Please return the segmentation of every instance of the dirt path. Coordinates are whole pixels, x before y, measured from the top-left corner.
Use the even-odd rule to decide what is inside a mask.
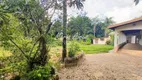
[[[142,56],[134,56],[126,54],[114,54],[106,53],[108,54],[103,54],[89,55],[85,55],[84,59],[83,60],[78,66],[69,68],[65,68],[63,69],[59,72],[60,80],[142,80]]]

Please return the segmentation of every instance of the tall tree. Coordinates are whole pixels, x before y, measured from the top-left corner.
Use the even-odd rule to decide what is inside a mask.
[[[110,29],[108,29],[108,25],[109,26],[115,23],[112,19],[112,17],[108,18],[107,16],[104,20],[103,24],[105,24],[101,27],[104,29],[104,36],[107,37],[109,32],[110,32]]]
[[[57,2],[52,0],[45,6],[42,6],[42,4],[36,0],[4,0],[3,4],[3,10],[6,10],[8,14],[9,12],[10,14],[10,16],[14,17],[17,22],[15,25],[9,24],[10,25],[4,26],[3,25],[0,29],[0,36],[6,40],[14,45],[15,45],[20,52],[25,58],[26,59],[29,70],[27,71],[31,71],[37,66],[45,66],[48,62],[49,58],[48,55],[49,49],[47,45],[49,39],[48,35],[52,24],[51,19],[53,15]],[[53,9],[53,13],[51,15],[51,10],[50,13],[49,15],[48,12],[50,10],[52,9]],[[10,24],[11,23],[12,20],[10,20]],[[29,46],[30,45],[32,46]]]
[[[91,19],[90,21],[89,17],[85,16],[79,16],[75,17],[71,17],[68,23],[68,29],[69,35],[71,38],[72,40],[72,37],[78,35],[76,36],[80,36],[85,37],[86,35],[93,34],[93,26],[91,24]]]
[[[67,20],[67,0],[63,0],[63,42],[62,47],[63,45],[62,58],[63,63],[64,61],[64,60],[67,54],[67,50],[66,39],[66,34]]]
[[[110,31],[107,27],[110,25],[112,25],[114,22],[110,16],[110,18],[106,17],[107,18],[103,19],[96,17],[97,18],[93,18],[92,21],[92,25],[95,25],[95,36],[98,37],[107,37],[107,36]]]
[[[64,60],[67,54],[67,50],[66,41],[66,34],[67,20],[67,0],[63,0],[63,44],[62,42],[63,46],[62,56],[62,60],[64,63]],[[86,0],[69,0],[69,5],[71,8],[74,4],[75,7],[76,5],[78,9],[81,9],[83,6],[82,2]]]

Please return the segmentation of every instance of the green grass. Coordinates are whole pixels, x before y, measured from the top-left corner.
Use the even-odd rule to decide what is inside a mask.
[[[104,53],[108,52],[108,51],[113,49],[113,46],[109,45],[104,45],[96,44],[94,45],[80,45],[80,49],[82,50],[87,54],[91,54]]]

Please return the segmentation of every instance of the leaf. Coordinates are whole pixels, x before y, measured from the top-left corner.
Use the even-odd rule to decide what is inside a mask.
[[[38,77],[41,77],[41,74],[38,74]]]

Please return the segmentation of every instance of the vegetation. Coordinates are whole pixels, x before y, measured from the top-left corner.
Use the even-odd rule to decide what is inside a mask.
[[[12,55],[13,54],[9,51],[4,49],[5,48],[0,47],[0,57],[7,57]]]
[[[92,19],[92,23],[94,27],[94,29],[95,33],[94,31],[95,37],[99,38],[104,37],[108,37],[110,32],[113,32],[111,30],[107,28],[108,26],[113,24],[116,23],[112,20],[111,16],[110,18],[106,17],[107,18],[103,19],[97,17]]]
[[[54,66],[57,69],[60,65],[60,61],[61,59],[64,63],[64,59],[67,55],[67,50],[68,52],[68,56],[70,57],[74,57],[78,52],[78,51],[82,50],[87,54],[92,54],[106,52],[112,49],[112,46],[106,45],[91,45],[94,37],[104,37],[111,32],[111,31],[106,28],[106,27],[114,22],[111,18],[106,18],[105,20],[97,19],[98,21],[91,19],[85,15],[79,15],[76,17],[72,17],[70,18],[68,24],[67,21],[67,6],[71,7],[71,6],[75,6],[79,9],[83,9],[83,5],[82,2],[86,1],[84,0],[70,0],[69,4],[67,5],[67,0],[63,0],[63,2],[59,0],[48,0],[48,2],[47,3],[42,0],[3,0],[0,4],[0,75],[4,76],[8,74],[12,75],[12,79],[38,80],[49,80],[54,76],[55,72]],[[59,19],[53,20],[54,13],[57,11],[61,11],[62,9],[61,15],[63,12],[63,17],[59,16]],[[72,44],[68,45],[66,44],[66,40],[70,40]],[[96,28],[95,32],[93,29],[95,24]],[[60,40],[62,39],[63,41]],[[76,40],[74,41],[71,40]]]
[[[52,14],[48,14],[47,11],[51,8],[55,10],[57,5],[56,2],[52,1],[51,0],[52,4],[46,4],[51,6],[49,7],[42,7],[42,4],[39,2],[35,0],[11,0],[6,0],[1,3],[0,8],[5,11],[3,13],[7,14],[7,16],[5,16],[1,15],[1,22],[5,22],[5,19],[8,15],[9,21],[9,22],[0,26],[0,35],[1,45],[8,49],[12,51],[13,55],[9,57],[9,58],[6,63],[6,61],[2,62],[3,64],[8,63],[4,66],[13,68],[8,71],[19,74],[15,74],[23,78],[28,78],[29,75],[27,73],[39,72],[40,73],[35,73],[35,75],[39,74],[44,75],[44,73],[40,71],[43,69],[47,70],[46,67],[49,61],[49,54],[48,56],[51,39],[50,34],[48,34],[52,25],[51,19],[53,15]],[[52,69],[51,69],[48,71],[54,73],[56,72]],[[45,80],[45,78],[41,76],[40,79],[41,80]],[[47,74],[45,73],[48,78],[46,79],[50,78],[50,75],[49,77],[47,72]],[[7,72],[3,72],[6,70],[2,70],[2,74]],[[31,80],[34,80],[34,76],[33,79]],[[51,68],[53,67],[51,66],[50,66]],[[55,7],[50,7],[53,6]]]
[[[109,45],[104,45],[96,44],[94,45],[80,45],[80,49],[82,50],[87,54],[91,54],[104,53],[108,53],[108,51],[113,49],[113,46]]]
[[[81,15],[76,17],[71,17],[69,22],[68,25],[69,26],[68,29],[68,35],[69,35],[71,40],[74,39],[79,39],[77,40],[82,39],[85,37],[87,36],[85,35],[88,35],[92,34],[93,35],[94,34],[93,27],[91,24],[91,19],[88,18],[90,17],[84,16],[86,15],[82,16]],[[79,36],[81,37],[78,37]]]
[[[80,47],[78,43],[74,41],[73,40],[70,44],[68,50],[69,48],[68,55],[70,57],[74,57],[80,49]]]
[[[62,45],[63,49],[62,54],[62,60],[64,63],[64,60],[67,54],[67,49],[66,42],[66,38],[67,32],[66,34],[67,22],[67,0],[63,0],[62,3],[63,1],[63,41]],[[86,0],[70,0],[69,6],[72,7],[74,5],[75,7],[75,4],[77,8],[80,9],[83,7],[82,1],[83,2]]]

